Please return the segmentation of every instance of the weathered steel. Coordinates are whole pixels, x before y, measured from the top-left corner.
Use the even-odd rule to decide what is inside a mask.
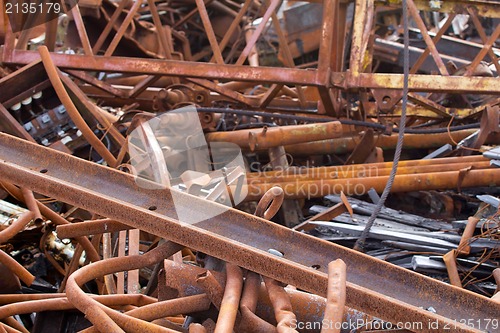
[[[342,126],[340,122],[334,121],[335,122],[320,123],[303,125],[285,126],[275,127],[260,129],[243,130],[227,132],[217,132],[209,133],[205,136],[208,142],[230,142],[238,145],[242,147],[249,148],[253,151],[286,145],[324,140],[340,137],[342,134]]]
[[[242,267],[320,295],[326,295],[327,279],[326,268],[329,262],[340,257],[348,266],[347,305],[392,322],[412,320],[423,324],[423,332],[432,332],[426,325],[429,321],[436,322],[441,330],[446,325],[453,325],[455,332],[478,332],[478,328],[459,324],[459,320],[464,318],[483,319],[496,317],[500,310],[500,305],[487,298],[411,272],[365,255],[285,228],[256,217],[231,209],[220,215],[193,225],[182,223],[176,220],[175,208],[170,198],[170,190],[148,190],[138,187],[130,175],[85,161],[2,134],[0,138],[0,177],[33,190],[84,208],[110,218],[236,264]],[[181,201],[175,203],[205,211],[216,204],[187,195],[179,194]],[[284,257],[278,257],[268,252],[269,248],[280,251]],[[435,307],[437,315],[422,309],[430,306]],[[385,272],[383,277],[377,272]]]

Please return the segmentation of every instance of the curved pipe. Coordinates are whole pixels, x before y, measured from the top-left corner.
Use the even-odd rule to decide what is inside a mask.
[[[21,191],[26,205],[31,212],[33,212],[35,221],[37,223],[42,222],[43,220],[42,216],[36,203],[36,200],[32,191],[21,187]]]
[[[205,292],[208,296],[214,306],[219,310],[221,309],[222,300],[224,295],[224,289],[219,283],[212,273],[209,271],[207,271],[197,275],[196,282]]]
[[[241,269],[237,266],[230,263],[226,263],[226,272],[227,278],[226,285],[219,314],[214,333],[229,333],[233,332],[234,326],[236,321],[243,284],[243,277]]]
[[[282,188],[275,186],[277,187],[273,187],[266,192],[259,201],[254,215],[259,217],[263,217],[264,219],[271,220],[279,210],[283,202],[284,198],[284,193]]]
[[[270,278],[264,277],[265,285],[269,295],[269,297],[273,307],[277,323],[277,331],[280,333],[288,333],[297,332],[293,327],[293,323],[296,323],[297,321],[296,317],[293,311],[290,299],[284,288],[276,281]]]
[[[45,311],[62,311],[75,309],[75,305],[70,302],[67,297],[63,296],[63,297],[40,299],[21,301],[14,303],[5,305],[0,307],[0,321],[8,317],[20,314],[26,314]],[[146,306],[158,302],[154,298],[138,294],[122,294],[120,295],[86,295],[90,298],[97,301],[103,305],[112,307],[132,304],[138,306],[142,305]],[[42,294],[45,297],[50,297],[50,295]],[[66,295],[60,293],[55,295]]]
[[[1,250],[0,251],[0,263],[4,264],[9,270],[17,276],[18,276],[20,280],[24,282],[27,286],[31,285],[35,279],[35,277],[20,264],[8,254]]]
[[[84,267],[77,271],[68,278],[66,289],[67,297],[79,310],[83,312],[99,331],[108,332],[124,332],[120,327],[121,326],[128,331],[136,332],[155,331],[171,332],[164,328],[114,311],[105,307],[98,302],[89,297],[81,290],[80,286],[91,280],[104,275],[126,270],[138,269],[143,267],[152,265],[174,254],[182,249],[180,245],[170,242],[166,242],[153,250],[141,256],[137,256],[119,257],[93,263]]]
[[[57,225],[69,225],[72,224],[57,213],[53,211],[40,202],[41,201],[36,200],[37,205],[42,215]],[[89,259],[94,262],[98,261],[101,259],[99,255],[87,237],[75,237],[76,240],[81,244],[85,251]],[[17,199],[22,201],[23,197],[20,189],[13,185],[8,183],[0,182],[3,187],[12,195]]]
[[[2,244],[8,241],[9,240],[24,229],[31,221],[35,216],[35,214],[31,211],[27,211],[19,216],[10,226],[0,232],[0,244]]]
[[[72,101],[63,84],[59,76],[60,72],[55,66],[51,58],[49,51],[46,46],[40,46],[38,50],[49,79],[61,102],[65,107],[69,115],[75,124],[89,143],[107,163],[111,167],[115,168],[117,165],[117,161],[115,158],[97,136],[93,132],[82,117]]]

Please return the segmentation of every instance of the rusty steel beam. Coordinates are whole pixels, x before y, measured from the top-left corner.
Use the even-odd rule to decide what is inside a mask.
[[[76,55],[70,55],[55,53],[51,53],[51,57],[55,65],[62,69],[72,69],[81,70],[156,75],[179,77],[185,77],[200,78],[216,80],[223,79],[227,80],[293,84],[306,85],[320,85],[316,71],[292,68],[256,67],[229,65],[183,61],[119,57],[115,56],[111,57]],[[27,64],[40,59],[37,52],[14,50],[11,55],[2,59],[3,62],[21,64]]]
[[[74,55],[51,53],[54,64],[62,69],[66,69],[126,73],[199,78],[218,80],[228,80],[316,86],[323,86],[319,71],[293,68],[259,67],[228,65],[183,61],[117,57]],[[409,84],[409,91],[443,92],[495,94],[500,93],[500,88],[495,77],[471,77],[428,75],[410,75]],[[330,77],[331,84],[336,87],[356,90],[360,88],[397,89],[401,90],[403,86],[403,74],[360,73],[355,77],[348,77],[342,72],[331,72]],[[30,51],[15,50],[8,56],[1,59],[5,63],[28,64],[41,58],[36,52]]]
[[[347,275],[347,298],[346,305],[391,322],[405,322],[409,318],[423,325],[422,333],[436,331],[426,326],[430,321],[435,322],[439,329],[444,329],[445,325],[453,325],[455,332],[479,332],[481,328],[468,326],[459,322],[462,318],[472,318],[476,324],[487,318],[495,318],[500,311],[500,305],[483,296],[451,286],[346,248],[300,233],[233,209],[193,225],[179,222],[169,189],[161,190],[148,190],[137,186],[132,176],[0,133],[0,178],[85,209],[214,256],[255,272],[319,295],[326,296],[328,278],[326,271],[329,262],[335,259],[342,259],[349,269]],[[196,207],[201,213],[219,205],[189,195],[178,194],[177,206]],[[270,249],[281,252],[283,257],[270,254]],[[432,313],[423,309],[433,306],[438,313]]]

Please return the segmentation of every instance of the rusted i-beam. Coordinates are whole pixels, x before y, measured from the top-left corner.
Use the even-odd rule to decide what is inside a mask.
[[[43,194],[59,199],[183,245],[234,263],[241,267],[320,295],[326,295],[327,283],[326,267],[331,260],[341,258],[349,268],[346,305],[391,322],[405,322],[409,318],[424,325],[422,332],[433,332],[426,325],[430,320],[441,329],[452,324],[455,332],[478,332],[480,328],[460,323],[460,318],[473,318],[477,324],[481,319],[494,317],[500,312],[500,305],[485,297],[446,284],[342,247],[280,226],[242,212],[230,209],[219,215],[195,224],[178,223],[175,206],[196,207],[201,211],[208,211],[219,205],[192,196],[178,193],[174,206],[169,190],[149,190],[136,186],[133,176],[5,135],[0,133],[0,177]],[[437,310],[437,314],[422,309],[432,306]],[[282,256],[270,254],[269,249],[281,252]],[[72,283],[70,276],[67,289],[69,297]]]

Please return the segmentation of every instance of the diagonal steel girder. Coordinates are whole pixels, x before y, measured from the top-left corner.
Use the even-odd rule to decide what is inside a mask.
[[[483,325],[500,314],[500,305],[485,297],[432,279],[360,253],[283,227],[237,210],[231,209],[220,215],[193,225],[182,224],[178,221],[170,190],[149,190],[137,186],[133,176],[4,134],[0,133],[0,179],[77,206],[203,252],[261,274],[322,296],[326,296],[327,284],[326,268],[329,262],[341,258],[348,266],[347,305],[353,308],[394,323],[422,323],[416,331],[429,332],[443,331],[450,327],[452,332],[480,332],[486,329]],[[208,210],[217,204],[185,194],[176,204],[202,211]],[[269,253],[270,248],[284,253],[282,258]],[[431,306],[436,310],[437,314],[423,310]],[[474,328],[463,324],[468,320],[474,323]]]

